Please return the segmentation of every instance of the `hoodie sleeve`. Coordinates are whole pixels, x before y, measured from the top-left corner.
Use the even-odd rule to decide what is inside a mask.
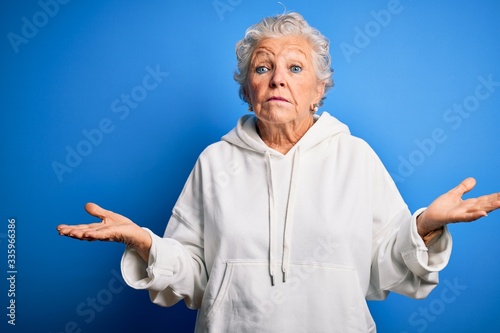
[[[198,162],[188,179],[180,196],[174,208],[173,213],[169,221],[163,238],[158,236],[146,229],[152,235],[152,244],[147,264],[133,248],[127,247],[123,255],[121,265],[122,275],[129,286],[136,289],[148,289],[151,301],[162,306],[171,306],[183,299],[189,308],[196,309],[200,307],[207,280],[207,275],[204,257],[203,217],[202,200],[200,200],[199,167]]]
[[[374,157],[372,181],[373,201],[373,216],[374,222],[372,256],[372,265],[370,281],[370,287],[367,294],[367,299],[385,299],[390,291],[418,299],[425,298],[434,288],[438,283],[438,273],[447,265],[451,252],[452,243],[450,234],[445,226],[442,236],[428,248],[417,232],[416,219],[425,209],[420,209],[412,215],[403,200],[394,182],[374,152]]]

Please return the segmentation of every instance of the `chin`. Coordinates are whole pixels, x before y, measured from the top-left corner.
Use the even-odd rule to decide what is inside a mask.
[[[280,123],[287,123],[293,121],[297,119],[297,115],[294,113],[288,110],[284,110],[280,109],[282,110],[270,110],[261,112],[257,114],[256,115],[258,119],[266,122],[279,124]]]

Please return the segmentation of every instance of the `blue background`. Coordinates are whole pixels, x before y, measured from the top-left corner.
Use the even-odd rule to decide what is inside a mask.
[[[55,227],[61,223],[75,224],[95,221],[82,210],[85,202],[94,201],[162,234],[171,210],[196,159],[204,147],[217,140],[234,126],[239,117],[247,113],[232,77],[235,66],[234,45],[243,35],[246,28],[266,16],[283,12],[283,6],[276,1],[207,0],[201,1],[72,1],[54,6],[55,1],[2,2],[0,13],[1,94],[0,133],[1,152],[0,213],[0,332],[191,332],[196,314],[181,303],[167,309],[151,304],[146,292],[124,287],[117,277],[123,244],[81,242],[58,236]],[[500,191],[499,160],[500,87],[480,88],[480,77],[500,82],[500,6],[497,1],[338,1],[310,1],[286,0],[286,9],[298,11],[331,40],[335,84],[322,108],[349,125],[352,132],[370,143],[393,175],[402,194],[413,212],[470,175],[479,181],[471,196]],[[452,259],[441,275],[442,282],[426,300],[414,300],[393,294],[384,302],[369,302],[380,332],[498,332],[500,321],[499,215],[498,211],[476,223],[449,226],[454,240]],[[16,326],[7,325],[7,220],[15,217],[17,242]],[[66,164],[68,149],[78,149],[86,155],[58,176],[53,163]],[[149,68],[166,73],[153,90],[141,88]],[[106,133],[94,136],[94,145],[85,144],[85,131],[94,133],[104,120]],[[474,110],[459,116],[452,108],[465,102]],[[133,93],[139,101],[128,108],[120,96]],[[476,89],[487,95],[475,100]],[[380,14],[394,7],[390,17]],[[24,26],[36,22],[35,30]]]

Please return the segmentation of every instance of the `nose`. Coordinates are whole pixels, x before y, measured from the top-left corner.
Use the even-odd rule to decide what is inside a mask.
[[[273,72],[273,74],[270,81],[270,87],[273,88],[281,87],[285,87],[286,84],[283,70],[280,68],[275,68]]]

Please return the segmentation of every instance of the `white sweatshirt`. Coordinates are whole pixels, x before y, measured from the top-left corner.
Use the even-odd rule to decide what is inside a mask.
[[[170,306],[183,299],[189,308],[199,309],[195,332],[375,332],[376,328],[365,299],[384,299],[390,291],[416,298],[425,298],[438,282],[438,272],[447,264],[451,251],[451,238],[447,229],[436,243],[427,248],[417,233],[415,218],[422,210],[412,216],[388,173],[372,149],[361,139],[351,136],[347,127],[327,113],[323,113],[295,146],[285,155],[266,146],[256,132],[255,116],[242,116],[235,128],[218,142],[206,148],[197,161],[174,208],[163,238],[151,233],[153,240],[148,263],[144,262],[134,249],[127,248],[122,259],[122,273],[126,282],[135,289],[148,289],[153,302],[162,306]]]

